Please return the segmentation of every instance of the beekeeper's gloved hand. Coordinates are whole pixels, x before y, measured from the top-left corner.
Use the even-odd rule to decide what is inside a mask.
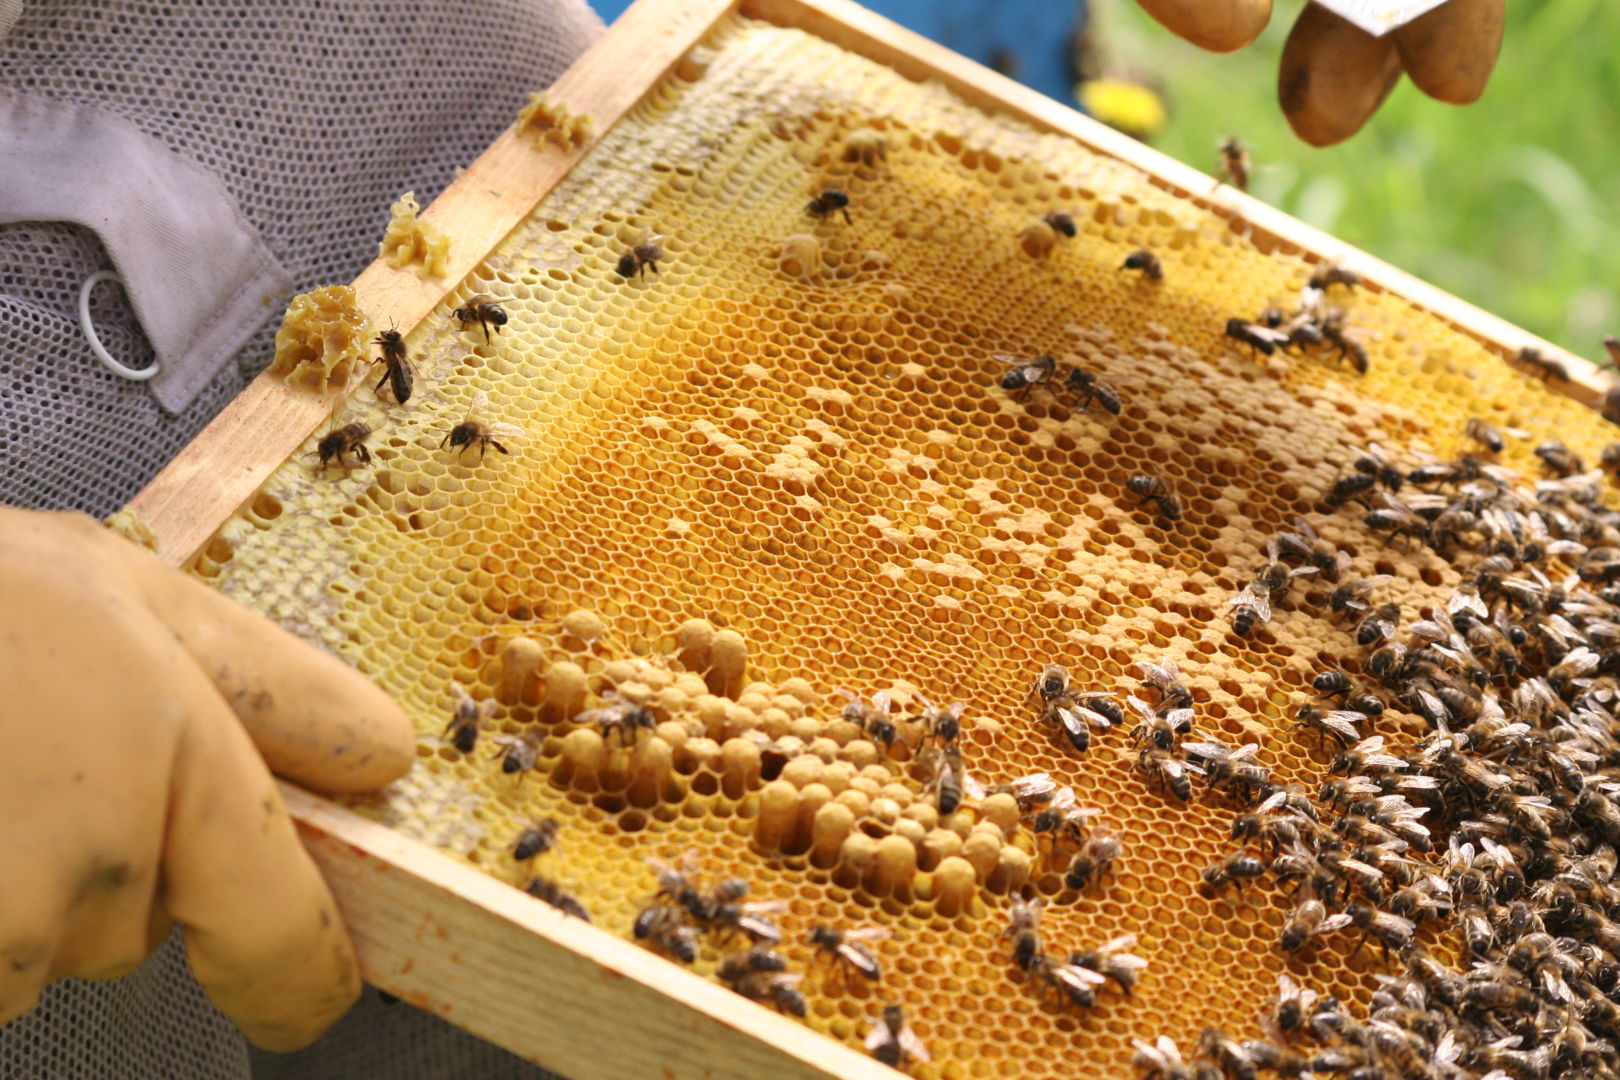
[[[268,769],[316,789],[342,793],[376,788],[405,773],[413,759],[413,734],[403,712],[364,677],[106,530],[86,516],[0,508],[0,909],[0,1023],[32,1009],[44,985],[63,976],[110,977],[132,970],[179,923],[194,973],[213,1001],[255,1042],[269,1049],[292,1049],[312,1041],[349,1007],[361,986],[351,947],[331,894],[294,833]]]
[[[1340,142],[1358,131],[1384,100],[1404,70],[1421,90],[1437,99],[1456,104],[1470,104],[1482,94],[1499,52],[1505,19],[1505,0],[1451,0],[1381,37],[1375,37],[1316,3],[1308,3],[1295,23],[1284,50],[1279,71],[1279,102],[1295,133],[1311,145],[1324,146]],[[1271,0],[1137,0],[1141,7],[1172,31],[1203,48],[1223,52],[1239,49],[1256,39],[1271,16]]]

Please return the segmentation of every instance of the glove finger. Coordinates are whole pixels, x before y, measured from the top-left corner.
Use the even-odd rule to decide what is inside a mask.
[[[1283,111],[1295,133],[1309,144],[1320,147],[1336,144],[1356,133],[1378,108],[1399,79],[1402,65],[1391,37],[1376,38],[1325,8],[1312,2],[1302,11],[1285,44],[1279,68],[1278,96]]]
[[[364,676],[336,658],[294,637],[268,620],[109,534],[125,563],[139,576],[148,605],[169,625],[243,723],[273,772],[305,786],[328,792],[360,792],[379,788],[407,772],[414,761],[415,741],[411,723],[398,706]]]
[[[1137,0],[1140,7],[1168,29],[1200,48],[1216,52],[1230,52],[1244,47],[1257,38],[1267,24],[1271,11],[1271,0]]]
[[[1505,22],[1505,0],[1451,0],[1396,30],[1393,35],[1404,68],[1418,87],[1431,97],[1453,104],[1472,104],[1483,92],[1500,52]]]
[[[211,1000],[258,1046],[283,1052],[308,1044],[344,1013],[359,995],[360,982],[352,950],[334,900],[297,836],[270,775],[246,735],[200,673],[193,673],[183,691],[190,702],[204,701],[212,715],[197,717],[184,736],[175,761],[170,809],[170,826],[164,857],[164,904],[182,928],[191,968]]]

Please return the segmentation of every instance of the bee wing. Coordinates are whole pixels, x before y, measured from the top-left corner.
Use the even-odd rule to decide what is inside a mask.
[[[864,1040],[864,1047],[870,1053],[890,1042],[894,1037],[885,1021],[880,1017]]]
[[[1299,990],[1298,986],[1287,973],[1278,973],[1278,996],[1279,1000],[1296,996]]]
[[[991,354],[995,360],[1005,365],[1028,365],[1033,358],[1031,356],[1000,353]]]
[[[1076,796],[1072,787],[1066,785],[1057,789],[1051,801],[1051,806],[1060,809],[1075,805]]]
[[[1106,729],[1112,726],[1108,718],[1097,712],[1082,706],[1076,706],[1076,710],[1083,719],[1094,728]]]
[[[1055,783],[1047,772],[1039,772],[1014,779],[1009,786],[1015,795],[1026,799],[1043,796],[1050,797],[1053,792],[1057,790]]]
[[[752,901],[739,905],[740,910],[748,914],[778,914],[787,910],[788,906],[785,901],[777,900],[770,901]]]
[[[479,416],[488,405],[489,400],[487,392],[481,389],[474,392],[469,402],[466,415],[469,420]]]
[[[876,692],[872,696],[871,703],[874,710],[881,714],[887,715],[892,710],[892,699],[889,691],[884,690]]]
[[[1384,877],[1383,871],[1366,863],[1350,858],[1344,858],[1339,861],[1339,865],[1345,868],[1350,869],[1368,876],[1380,878]]]
[[[1319,722],[1323,726],[1352,740],[1360,737],[1360,732],[1356,724],[1365,719],[1365,714],[1346,710],[1333,710],[1322,717]]]
[[[1233,757],[1231,748],[1220,742],[1207,741],[1205,742],[1185,742],[1180,747],[1184,752],[1206,758],[1212,761]]]
[[[1133,695],[1127,695],[1126,700],[1129,707],[1139,715],[1142,720],[1150,722],[1157,718],[1156,710],[1144,700]]]
[[[1326,917],[1317,928],[1317,933],[1328,933],[1351,925],[1352,921],[1351,917],[1347,914],[1340,913]]]
[[[453,698],[455,699],[458,709],[464,704],[471,704],[474,700],[465,688],[458,681],[452,681],[450,685],[450,691]]]
[[[515,438],[525,434],[524,429],[517,425],[505,422],[489,422],[486,426],[491,436],[498,439],[505,438]]]
[[[1137,936],[1133,934],[1125,934],[1112,939],[1098,947],[1098,952],[1107,953],[1132,948],[1137,944]]]
[[[1107,977],[1101,973],[1079,965],[1069,964],[1056,969],[1053,976],[1060,981],[1071,984],[1083,989],[1087,989],[1107,983]]]
[[[903,1054],[908,1055],[913,1059],[920,1062],[929,1062],[931,1058],[927,1048],[911,1030],[909,1026],[903,1026],[898,1033],[898,1041]]]
[[[887,927],[863,927],[849,930],[844,932],[844,938],[849,941],[879,941],[889,939],[893,934],[892,929]]]
[[[978,779],[964,771],[962,775],[963,790],[967,797],[974,800],[983,800],[989,792]]]
[[[1256,743],[1250,743],[1244,745],[1231,754],[1231,760],[1237,761],[1253,759],[1258,753],[1261,747]]]

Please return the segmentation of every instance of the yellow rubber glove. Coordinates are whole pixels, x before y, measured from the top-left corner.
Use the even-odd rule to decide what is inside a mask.
[[[351,1005],[361,985],[350,944],[329,890],[298,840],[266,765],[309,787],[338,793],[375,788],[405,773],[413,760],[413,734],[403,713],[364,677],[82,516],[0,508],[0,1007],[0,1023],[34,1008],[43,986],[63,976],[110,977],[131,971],[166,935],[172,920],[182,928],[192,970],[211,998],[257,1045],[292,1050],[313,1040]]]
[[[1280,104],[1295,133],[1311,145],[1327,146],[1351,137],[1371,117],[1405,70],[1421,90],[1438,100],[1468,105],[1482,94],[1500,50],[1505,18],[1505,0],[1451,0],[1378,39],[1319,5],[1308,2],[1290,33],[1279,68],[1278,92]],[[1271,15],[1271,0],[1137,0],[1140,6],[1166,27],[1200,47],[1221,53],[1247,46],[1263,30]]]

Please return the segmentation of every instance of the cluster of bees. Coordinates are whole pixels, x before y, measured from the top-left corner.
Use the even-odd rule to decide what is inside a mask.
[[[1337,285],[1351,290],[1362,281],[1357,273],[1336,265],[1326,265],[1315,270],[1302,290],[1296,307],[1291,313],[1275,305],[1267,306],[1253,322],[1235,317],[1227,320],[1225,335],[1248,346],[1252,350],[1269,356],[1281,351],[1319,351],[1332,348],[1339,359],[1347,359],[1358,373],[1365,374],[1371,365],[1368,349],[1346,331],[1346,315],[1342,308],[1328,306],[1327,299],[1331,287]]]
[[[1054,995],[1062,1002],[1081,1008],[1095,1007],[1098,989],[1112,981],[1123,994],[1129,996],[1148,961],[1126,951],[1136,945],[1136,935],[1122,935],[1094,949],[1071,952],[1066,959],[1048,953],[1040,931],[1043,901],[1037,898],[1032,900],[1014,900],[1009,909],[1009,924],[1001,935],[1012,939],[1012,960],[1016,967],[1027,974],[1043,995]]]
[[[480,391],[475,395],[463,420],[452,426],[439,445],[441,449],[447,445],[459,455],[476,445],[481,460],[491,446],[504,455],[511,452],[498,439],[519,436],[522,430],[510,424],[486,421],[482,414],[488,403],[487,393]],[[311,455],[318,458],[317,468],[323,472],[334,464],[346,471],[355,463],[369,464],[372,456],[366,442],[374,431],[367,423],[356,421],[335,426],[320,439]],[[375,388],[379,391],[386,383],[397,404],[404,405],[413,394],[415,370],[408,357],[403,335],[395,328],[381,332],[372,342],[380,348],[380,358],[376,361],[383,369]],[[473,325],[481,326],[487,343],[493,327],[498,332],[507,322],[507,316],[500,304],[479,293],[451,313],[463,330]]]

